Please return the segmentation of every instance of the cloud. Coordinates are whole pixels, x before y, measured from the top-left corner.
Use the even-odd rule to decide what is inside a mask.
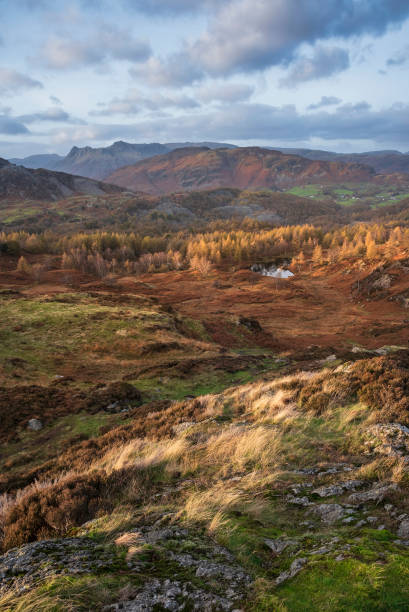
[[[395,54],[390,58],[386,62],[388,66],[400,66],[406,63],[409,59],[409,45],[408,45]]]
[[[151,48],[147,41],[134,38],[129,31],[117,29],[113,26],[103,25],[91,36],[84,36],[77,39],[67,35],[53,35],[44,44],[37,59],[51,69],[62,70],[72,69],[89,65],[101,64],[109,60],[124,60],[136,62],[145,61],[151,54]]]
[[[349,67],[349,52],[339,47],[328,47],[318,46],[314,51],[312,57],[301,57],[295,62],[285,78],[280,80],[280,86],[285,87],[296,87],[300,84],[308,81],[326,78],[343,71]]]
[[[123,3],[126,7],[130,7],[140,12],[146,13],[150,15],[166,16],[170,17],[185,13],[193,13],[205,11],[217,5],[217,0],[124,0]]]
[[[72,118],[67,112],[60,108],[56,107],[52,107],[44,111],[30,114],[24,115],[17,117],[17,120],[23,122],[21,123],[28,124],[38,122],[54,122],[77,123],[85,123],[81,120]]]
[[[165,96],[159,93],[154,93],[148,97],[137,90],[131,90],[125,97],[121,98],[116,97],[107,103],[100,103],[101,109],[92,111],[88,114],[92,116],[108,116],[117,114],[128,115],[132,115],[137,114],[146,110],[151,111],[157,111],[168,108],[185,109],[192,109],[201,106],[198,102],[192,98],[183,94],[178,94],[170,96]]]
[[[236,104],[203,114],[186,114],[176,117],[145,120],[126,125],[94,125],[83,129],[96,140],[106,140],[124,137],[139,140],[169,141],[176,140],[261,141],[267,144],[282,142],[307,142],[311,139],[361,141],[371,141],[382,147],[386,144],[407,146],[409,138],[409,104],[396,104],[384,109],[375,111],[365,101],[357,104],[347,104],[340,107],[334,112],[323,110],[312,113],[299,113],[294,105],[274,106],[262,104]],[[81,133],[82,127],[77,133]]]
[[[318,102],[314,104],[310,104],[307,108],[307,110],[316,110],[325,107],[333,105],[337,105],[341,103],[343,101],[339,98],[334,96],[322,96],[319,102]]]
[[[28,134],[29,130],[18,120],[13,118],[8,115],[0,115],[0,134],[14,135],[23,134]]]
[[[50,95],[49,97],[50,101],[54,104],[61,105],[62,103],[62,101],[57,97],[53,95]]]
[[[362,34],[381,35],[391,26],[401,24],[409,15],[409,3],[405,0],[303,0],[232,0],[228,2],[219,2],[205,31],[194,42],[185,42],[183,48],[177,53],[164,58],[151,58],[139,74],[148,77],[151,85],[164,86],[181,86],[203,79],[205,75],[217,77],[263,70],[269,67],[281,65],[287,66],[295,60],[298,48],[303,44],[313,44],[336,37],[346,39]],[[346,52],[338,51],[338,65],[346,65]],[[304,73],[299,66],[300,76],[309,74],[304,63]]]
[[[204,78],[204,73],[202,69],[192,61],[185,52],[171,54],[166,59],[151,57],[142,65],[131,68],[129,72],[131,76],[140,80],[153,87],[181,87],[191,84]]]
[[[211,84],[200,87],[196,92],[196,96],[201,102],[208,103],[214,101],[227,103],[238,102],[242,102],[249,99],[254,94],[254,87],[246,84],[234,83],[227,83],[223,84]]]
[[[35,88],[43,88],[42,83],[14,70],[0,67],[0,95],[14,95],[22,91]]]

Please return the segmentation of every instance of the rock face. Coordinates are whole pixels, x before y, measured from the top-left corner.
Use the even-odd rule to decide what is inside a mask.
[[[354,493],[348,497],[348,502],[353,505],[359,505],[368,502],[374,502],[378,503],[384,500],[387,496],[396,491],[399,487],[394,483],[383,485],[377,485],[372,488],[368,491],[358,492],[360,493]]]
[[[156,579],[145,584],[143,588],[137,593],[134,599],[107,606],[103,608],[103,612],[154,612],[157,610],[168,610],[172,612],[180,612],[190,610],[208,612],[212,612],[216,610],[225,611],[229,611],[233,610],[234,604],[226,598],[220,596],[206,591],[202,589],[195,588],[192,584],[168,579],[163,581]]]
[[[359,480],[351,480],[349,481],[341,482],[334,485],[324,486],[313,490],[313,493],[317,494],[321,497],[328,497],[336,495],[342,495],[345,491],[350,490],[357,488],[363,484],[363,482]]]
[[[124,610],[131,612],[165,610],[206,610],[210,611],[219,610],[229,611],[238,608],[237,603],[241,601],[250,587],[252,579],[235,561],[233,555],[227,550],[207,540],[200,540],[189,531],[179,527],[154,525],[141,527],[138,531],[128,532],[116,539],[117,546],[130,546],[128,554],[132,552],[132,546],[148,544],[172,563],[189,572],[196,578],[201,579],[206,586],[202,588],[198,588],[188,581],[172,579],[147,581],[143,587],[136,592],[134,598],[104,608],[111,611]],[[192,553],[183,552],[187,542],[191,545]]]
[[[116,186],[69,174],[41,169],[28,169],[24,167],[10,164],[4,160],[0,160],[0,200],[10,200],[10,201],[31,199],[47,201],[53,201],[76,195],[102,195],[112,193],[118,193],[123,190]]]
[[[376,424],[367,431],[368,443],[372,448],[373,452],[383,455],[391,455],[400,456],[409,454],[409,428],[398,423],[390,423],[386,424]]]
[[[85,574],[96,569],[102,570],[115,567],[118,562],[118,557],[115,551],[108,551],[103,546],[88,538],[66,538],[55,540],[45,540],[28,544],[19,548],[12,549],[0,557],[0,592],[5,589],[15,581],[15,577],[19,575],[19,587],[23,589],[44,578],[58,574]]]
[[[379,266],[368,275],[352,284],[351,289],[352,293],[370,297],[383,297],[387,291],[391,286],[393,282],[395,274],[390,274],[383,266]]]
[[[330,184],[342,181],[359,182],[370,182],[375,173],[372,169],[361,164],[314,161],[292,155],[285,155],[277,151],[253,147],[211,150],[204,147],[179,149],[167,154],[157,156],[120,169],[106,178],[107,181],[127,188],[157,195],[177,191],[213,189],[219,187],[236,187],[242,189],[255,189],[266,188],[276,190],[286,189],[296,185],[316,183],[326,183]]]
[[[93,148],[88,146],[83,148],[73,147],[67,156],[57,164],[56,169],[61,171],[97,179],[103,179],[119,168],[132,164],[149,157],[170,152],[167,147],[159,143],[141,144],[134,144],[121,141],[117,141],[108,147],[102,148]]]

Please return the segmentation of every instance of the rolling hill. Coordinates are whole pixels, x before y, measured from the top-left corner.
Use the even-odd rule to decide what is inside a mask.
[[[85,194],[94,195],[102,195],[110,193],[117,193],[123,191],[120,187],[78,176],[41,169],[29,169],[11,164],[6,160],[0,158],[0,200],[20,201],[30,199],[45,201],[53,201],[75,195]]]
[[[210,189],[221,187],[234,187],[242,189],[262,189],[283,190],[298,185],[315,183],[362,182],[370,182],[376,174],[374,170],[363,164],[315,161],[294,155],[286,155],[281,152],[254,147],[212,150],[204,147],[195,149],[191,148],[179,149],[167,154],[158,156],[118,170],[107,177],[107,181],[128,189],[137,190],[157,195],[177,191]]]

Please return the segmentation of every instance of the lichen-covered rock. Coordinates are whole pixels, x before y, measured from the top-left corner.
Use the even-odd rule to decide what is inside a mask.
[[[291,578],[298,574],[307,562],[307,558],[296,558],[292,563],[288,571],[283,572],[277,577],[275,581],[277,585],[278,585]]]
[[[403,539],[405,540],[409,540],[409,519],[404,519],[400,524],[398,531],[398,536]]]
[[[369,428],[367,432],[368,441],[367,446],[374,452],[383,455],[391,455],[400,456],[409,454],[409,428],[398,423],[387,423],[385,424],[377,424]]]
[[[344,517],[345,513],[345,509],[340,505],[335,503],[333,504],[318,504],[312,508],[312,512],[319,515],[320,519],[327,524],[332,524]]]
[[[171,612],[180,612],[193,610],[202,612],[231,611],[236,607],[235,602],[230,599],[218,595],[195,587],[190,583],[181,582],[169,579],[162,581],[155,579],[145,584],[134,599],[104,607],[103,612],[153,612],[157,610],[167,610]]]
[[[359,480],[351,480],[334,484],[333,485],[323,486],[313,490],[313,493],[317,494],[321,497],[328,497],[336,495],[342,495],[345,491],[352,490],[361,486],[362,486],[363,482]]]
[[[38,581],[57,574],[82,574],[97,571],[114,569],[122,562],[114,550],[105,547],[89,538],[72,538],[38,541],[10,550],[0,557],[0,592],[6,590],[13,585],[16,576],[20,577],[17,585],[23,590],[32,585]]]
[[[384,485],[377,485],[371,488],[370,490],[351,494],[348,498],[348,502],[353,505],[358,505],[369,502],[373,502],[378,503],[382,501],[389,495],[395,492],[398,488],[397,483],[391,483]]]
[[[295,545],[295,541],[290,539],[286,540],[280,539],[264,539],[265,545],[273,552],[275,556],[279,556],[287,547]]]

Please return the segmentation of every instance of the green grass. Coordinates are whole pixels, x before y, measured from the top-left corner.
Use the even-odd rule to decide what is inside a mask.
[[[261,360],[259,366],[246,370],[241,370],[231,373],[219,370],[197,374],[188,378],[166,377],[140,378],[130,381],[144,394],[145,400],[163,399],[180,400],[189,395],[195,396],[205,395],[211,393],[218,393],[230,386],[246,383],[255,380],[261,371],[277,369],[279,367],[273,358]]]
[[[384,612],[409,610],[409,555],[390,555],[385,563],[365,563],[352,558],[341,561],[330,560],[312,561],[310,566],[291,581],[277,590],[277,595],[288,612],[314,612],[318,611],[339,612]]]
[[[409,193],[403,193],[398,195],[394,196],[394,199],[390,198],[390,194],[385,194],[385,200],[377,202],[378,203],[373,204],[372,208],[378,208],[387,206],[395,204],[404,199],[409,198]]]
[[[21,365],[24,371],[24,378],[50,380],[60,373],[63,365],[70,361],[76,368],[81,363],[96,362],[92,355],[95,345],[100,345],[109,356],[121,359],[121,354],[131,342],[121,341],[121,334],[134,340],[152,336],[152,326],[166,325],[168,319],[167,315],[145,307],[127,305],[126,311],[120,306],[103,305],[85,294],[62,294],[51,299],[43,298],[32,298],[10,299],[6,297],[0,298],[0,307],[2,314],[0,325],[0,360],[4,363],[6,372],[13,373],[15,365],[7,360],[18,358],[24,360]],[[149,325],[150,329],[145,331]]]
[[[346,207],[354,205],[359,203],[364,204],[371,208],[375,208],[387,206],[398,202],[403,199],[409,197],[409,193],[405,189],[401,194],[396,186],[387,187],[383,186],[376,187],[372,184],[363,183],[351,184],[346,183],[339,186],[325,185],[309,185],[293,187],[286,192],[302,197],[309,197],[319,199],[331,199],[338,204]]]
[[[314,196],[318,196],[321,195],[322,191],[321,187],[318,185],[307,185],[305,186],[294,187],[287,191],[287,193],[288,193],[302,197]]]

